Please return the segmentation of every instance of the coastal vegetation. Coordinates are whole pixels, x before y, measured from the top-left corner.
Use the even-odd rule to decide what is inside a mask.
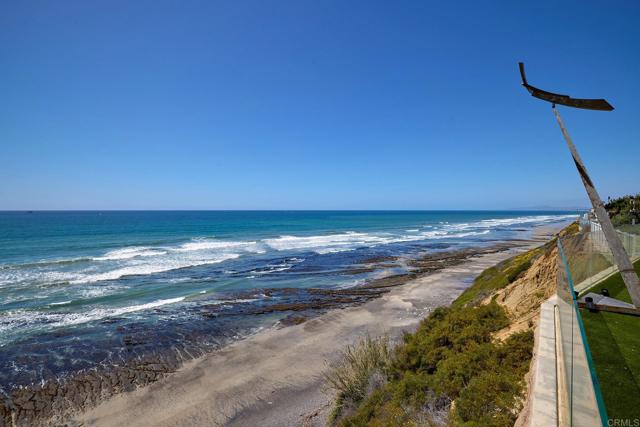
[[[616,226],[631,224],[633,219],[636,219],[636,224],[640,224],[640,193],[635,195],[629,195],[610,200],[606,203],[605,207],[611,219],[612,223]]]
[[[519,410],[519,399],[522,389],[522,378],[528,369],[533,345],[533,334],[529,331],[513,335],[504,342],[494,342],[491,334],[508,325],[508,319],[503,308],[495,303],[466,309],[456,308],[439,308],[424,320],[416,333],[405,335],[403,344],[398,346],[389,370],[388,383],[376,389],[350,414],[339,422],[339,426],[356,426],[421,425],[425,422],[439,424],[449,418],[449,423],[460,425],[512,425]],[[455,408],[449,412],[452,400],[456,400]]]
[[[469,288],[457,298],[451,306],[438,308],[422,321],[415,332],[406,334],[390,355],[386,352],[387,341],[376,341],[367,337],[353,348],[348,349],[340,363],[331,367],[327,375],[327,379],[339,377],[344,380],[338,385],[329,379],[329,384],[337,392],[336,405],[330,421],[330,425],[342,427],[375,426],[433,426],[448,425],[470,427],[513,426],[524,405],[525,375],[529,369],[534,343],[533,329],[535,325],[530,312],[525,322],[503,302],[508,298],[501,294],[506,288],[528,281],[527,271],[537,269],[535,276],[546,282],[551,281],[547,272],[542,273],[541,260],[546,262],[545,268],[555,270],[555,239],[546,244],[510,258],[483,271]],[[533,306],[538,307],[547,295],[534,283]],[[577,225],[572,224],[563,234],[577,232]],[[521,323],[525,327],[513,328],[514,323]],[[345,375],[344,370],[353,371],[352,375]],[[373,354],[377,357],[375,362],[369,360]],[[378,351],[371,350],[376,345],[381,346]],[[361,356],[367,361],[355,361]],[[532,296],[522,294],[521,298]]]
[[[325,379],[331,388],[338,391],[338,403],[332,415],[332,419],[336,418],[345,406],[349,406],[362,401],[369,394],[371,386],[375,386],[374,381],[380,378],[383,382],[390,371],[393,359],[393,354],[388,337],[371,338],[371,336],[367,335],[354,345],[349,345],[342,353],[340,360],[332,365],[330,370],[325,373]]]

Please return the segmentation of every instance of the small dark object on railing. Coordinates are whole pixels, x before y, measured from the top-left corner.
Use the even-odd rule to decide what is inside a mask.
[[[586,305],[587,309],[589,309],[590,312],[594,312],[594,313],[598,311],[595,307],[594,303],[593,302],[593,298],[591,297],[586,297],[585,300]]]
[[[609,292],[607,288],[603,288],[601,291],[601,295],[606,296],[604,297],[608,297],[610,296]]]
[[[578,300],[579,298],[579,292],[577,291],[572,291],[574,292],[574,296],[575,300]]]

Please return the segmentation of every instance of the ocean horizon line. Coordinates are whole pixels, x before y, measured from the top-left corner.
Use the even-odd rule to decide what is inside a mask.
[[[565,208],[521,208],[465,209],[0,209],[0,213],[20,213],[31,212],[29,213],[62,212],[533,212],[537,211],[544,212],[588,211],[592,208],[584,207],[567,207]]]

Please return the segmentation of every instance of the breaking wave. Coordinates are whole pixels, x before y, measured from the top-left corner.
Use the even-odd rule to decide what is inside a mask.
[[[173,304],[184,301],[185,297],[178,297],[176,298],[164,299],[142,304],[122,307],[110,308],[93,308],[84,312],[38,312],[22,310],[18,310],[6,313],[0,317],[0,334],[9,330],[33,324],[42,324],[48,328],[52,328],[75,325],[100,320],[107,318],[117,317],[132,313],[151,309],[169,304]]]
[[[154,263],[146,263],[135,265],[131,265],[102,273],[94,274],[86,274],[69,281],[73,284],[86,283],[111,280],[115,280],[129,276],[134,276],[147,275],[185,268],[218,263],[239,257],[239,254],[222,254],[214,257],[199,259],[164,259]]]
[[[145,276],[181,269],[225,262],[244,256],[257,255],[270,251],[283,252],[314,252],[321,255],[354,250],[359,248],[406,242],[451,239],[462,239],[487,235],[493,230],[522,225],[529,226],[556,222],[575,218],[575,215],[533,215],[513,218],[489,219],[465,223],[454,223],[426,224],[419,228],[412,228],[399,232],[357,232],[353,231],[305,236],[286,235],[258,240],[226,240],[211,238],[198,238],[172,246],[130,246],[113,249],[95,257],[81,257],[64,260],[43,261],[27,264],[6,265],[0,266],[0,288],[51,284],[60,285],[74,285],[116,280],[132,276]],[[269,266],[253,271],[252,275],[284,271],[292,267],[288,264]]]
[[[277,238],[267,239],[263,241],[266,245],[273,249],[278,251],[295,250],[311,250],[321,254],[335,252],[352,249],[359,246],[369,246],[393,242],[393,238],[377,235],[364,233],[350,232],[345,233],[297,237],[285,235]]]
[[[92,260],[102,261],[121,260],[134,258],[138,257],[153,256],[163,255],[167,253],[166,251],[159,249],[155,249],[147,247],[129,247],[127,248],[119,249],[108,252],[102,256],[96,257]]]

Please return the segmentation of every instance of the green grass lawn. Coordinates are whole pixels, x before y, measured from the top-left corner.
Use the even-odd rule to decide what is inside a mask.
[[[592,356],[608,415],[610,419],[634,419],[640,417],[640,317],[606,312],[592,313],[582,308],[581,312]]]
[[[581,314],[592,356],[608,415],[609,419],[635,419],[640,418],[640,317],[606,312],[593,313],[581,308]],[[629,295],[619,274],[607,279],[594,287],[590,291],[599,293],[602,288],[608,288],[610,296],[624,301],[631,302]],[[635,265],[636,271],[640,272],[640,260]]]
[[[584,293],[589,292],[600,293],[603,288],[607,288],[611,297],[623,301],[631,303],[632,302],[620,274],[616,274],[612,276],[589,289]],[[640,275],[640,260],[635,262],[634,266],[637,274]]]

